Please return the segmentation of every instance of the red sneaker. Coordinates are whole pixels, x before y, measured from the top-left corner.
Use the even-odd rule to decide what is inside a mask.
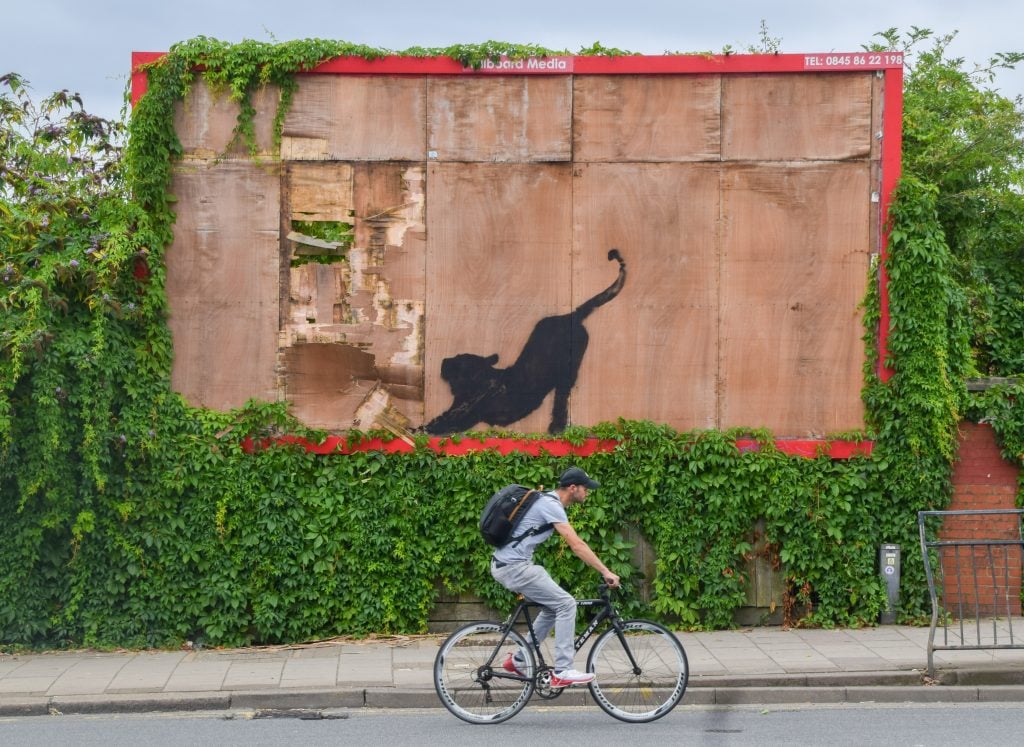
[[[589,683],[595,679],[595,673],[586,673],[580,672],[574,669],[570,669],[559,672],[553,672],[551,679],[551,687],[558,689],[573,685]]]
[[[524,672],[516,665],[514,658],[513,653],[509,653],[502,665],[504,670],[522,677],[526,676]]]

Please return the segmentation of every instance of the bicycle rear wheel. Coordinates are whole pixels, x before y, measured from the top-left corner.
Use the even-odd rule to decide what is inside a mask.
[[[682,698],[688,682],[688,664],[685,650],[674,634],[659,624],[643,620],[629,620],[622,623],[622,635],[613,627],[602,633],[596,641],[588,658],[587,668],[597,676],[588,686],[598,705],[611,716],[627,722],[647,722],[656,720],[671,711]]]
[[[500,723],[512,717],[524,708],[533,693],[535,667],[533,653],[523,636],[513,630],[509,632],[500,649],[498,645],[504,631],[504,625],[496,622],[477,622],[465,626],[454,632],[442,645],[435,658],[434,669],[435,688],[442,703],[454,716],[471,723]],[[508,654],[517,650],[526,664],[521,677],[504,670],[503,664]]]

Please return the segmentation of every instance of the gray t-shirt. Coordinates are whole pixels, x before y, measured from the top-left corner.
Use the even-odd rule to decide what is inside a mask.
[[[542,493],[529,509],[514,531],[514,535],[518,536],[534,528],[545,524],[568,523],[567,513],[557,495],[553,493]],[[531,560],[535,549],[552,535],[554,529],[550,528],[544,531],[526,537],[517,543],[513,542],[495,550],[493,556],[498,562],[509,563]]]

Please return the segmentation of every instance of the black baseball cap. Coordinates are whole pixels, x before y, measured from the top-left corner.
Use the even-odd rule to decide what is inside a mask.
[[[574,466],[569,468],[562,473],[559,479],[559,487],[567,487],[573,485],[582,485],[590,489],[595,489],[599,487],[599,482],[590,477],[583,469]]]

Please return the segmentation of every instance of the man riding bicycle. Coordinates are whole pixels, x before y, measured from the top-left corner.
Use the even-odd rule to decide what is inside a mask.
[[[564,538],[571,551],[585,563],[599,572],[610,587],[619,587],[620,577],[609,570],[569,523],[565,509],[574,503],[584,503],[590,490],[598,488],[600,484],[579,467],[570,467],[561,474],[557,489],[541,494],[519,522],[517,538],[494,551],[491,562],[491,575],[507,589],[523,596],[542,607],[535,620],[534,629],[538,642],[546,639],[553,627],[555,635],[554,670],[551,681],[551,688],[563,688],[571,685],[587,683],[594,679],[594,674],[576,671],[573,667],[576,602],[573,596],[559,586],[542,566],[533,563],[533,552],[556,531]],[[524,663],[510,653],[503,665],[505,670],[523,675]]]

